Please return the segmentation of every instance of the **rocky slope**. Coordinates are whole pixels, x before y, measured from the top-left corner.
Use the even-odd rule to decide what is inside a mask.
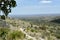
[[[60,25],[56,25],[52,23],[50,25],[49,23],[42,23],[39,26],[35,25],[29,22],[23,21],[22,20],[18,20],[18,19],[7,19],[3,22],[3,21],[0,22],[1,24],[4,24],[4,22],[6,22],[5,25],[4,25],[5,27],[7,26],[5,26],[6,24],[9,28],[10,31],[8,31],[8,35],[6,34],[7,36],[6,36],[6,40],[8,40],[10,38],[11,40],[57,40],[60,39],[60,36],[59,35],[60,33],[59,32],[60,31],[60,27],[59,27]],[[10,35],[12,34],[13,36],[9,36]],[[2,26],[4,28],[3,25]],[[58,31],[59,30],[59,31]],[[3,31],[4,32],[4,31]],[[58,31],[58,32],[57,31]],[[1,34],[1,33],[0,33]],[[3,35],[4,36],[4,35]],[[8,37],[7,36],[8,36]],[[0,38],[1,38],[1,37]]]

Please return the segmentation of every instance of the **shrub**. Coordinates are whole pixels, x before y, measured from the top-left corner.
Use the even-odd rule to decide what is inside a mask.
[[[7,40],[5,38],[8,33],[9,29],[7,28],[0,28],[0,36],[3,40]]]
[[[2,14],[1,19],[5,20],[5,16],[3,15]]]
[[[8,34],[7,39],[8,40],[13,40],[14,38],[14,40],[18,39],[22,39],[25,38],[25,34],[20,31],[13,31],[12,33]]]

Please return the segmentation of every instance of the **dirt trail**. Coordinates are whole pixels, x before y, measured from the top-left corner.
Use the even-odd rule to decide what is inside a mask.
[[[10,25],[10,29],[13,30],[19,30],[23,32],[29,40],[30,38],[34,40],[38,40],[36,38],[29,35],[25,32],[23,28],[16,29],[18,28],[16,27],[12,27],[14,26]],[[40,40],[45,40],[41,38],[40,38]]]

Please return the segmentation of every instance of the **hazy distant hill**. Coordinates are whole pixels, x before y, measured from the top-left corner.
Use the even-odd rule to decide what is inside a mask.
[[[58,13],[54,14],[53,13],[51,14],[38,14],[26,15],[8,15],[11,17],[15,18],[19,18],[23,17],[21,18],[33,17],[40,17],[44,16],[42,17],[49,16],[60,16],[60,14],[56,14]]]

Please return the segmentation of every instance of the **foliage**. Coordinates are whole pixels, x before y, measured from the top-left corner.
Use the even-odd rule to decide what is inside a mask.
[[[25,38],[25,34],[20,31],[13,31],[13,32],[8,34],[7,39],[8,40],[12,40],[21,39]]]
[[[0,39],[7,40],[13,40],[24,39],[26,35],[20,31],[16,31],[18,30],[14,31],[12,30],[11,32],[9,28],[2,28],[1,26],[0,31]]]
[[[2,14],[1,19],[5,20],[5,16],[3,15]]]
[[[0,36],[3,40],[7,40],[5,38],[9,31],[9,28],[0,28]]]
[[[5,16],[9,16],[7,15],[11,12],[11,8],[16,6],[16,1],[14,0],[0,0],[0,9],[4,14]]]

